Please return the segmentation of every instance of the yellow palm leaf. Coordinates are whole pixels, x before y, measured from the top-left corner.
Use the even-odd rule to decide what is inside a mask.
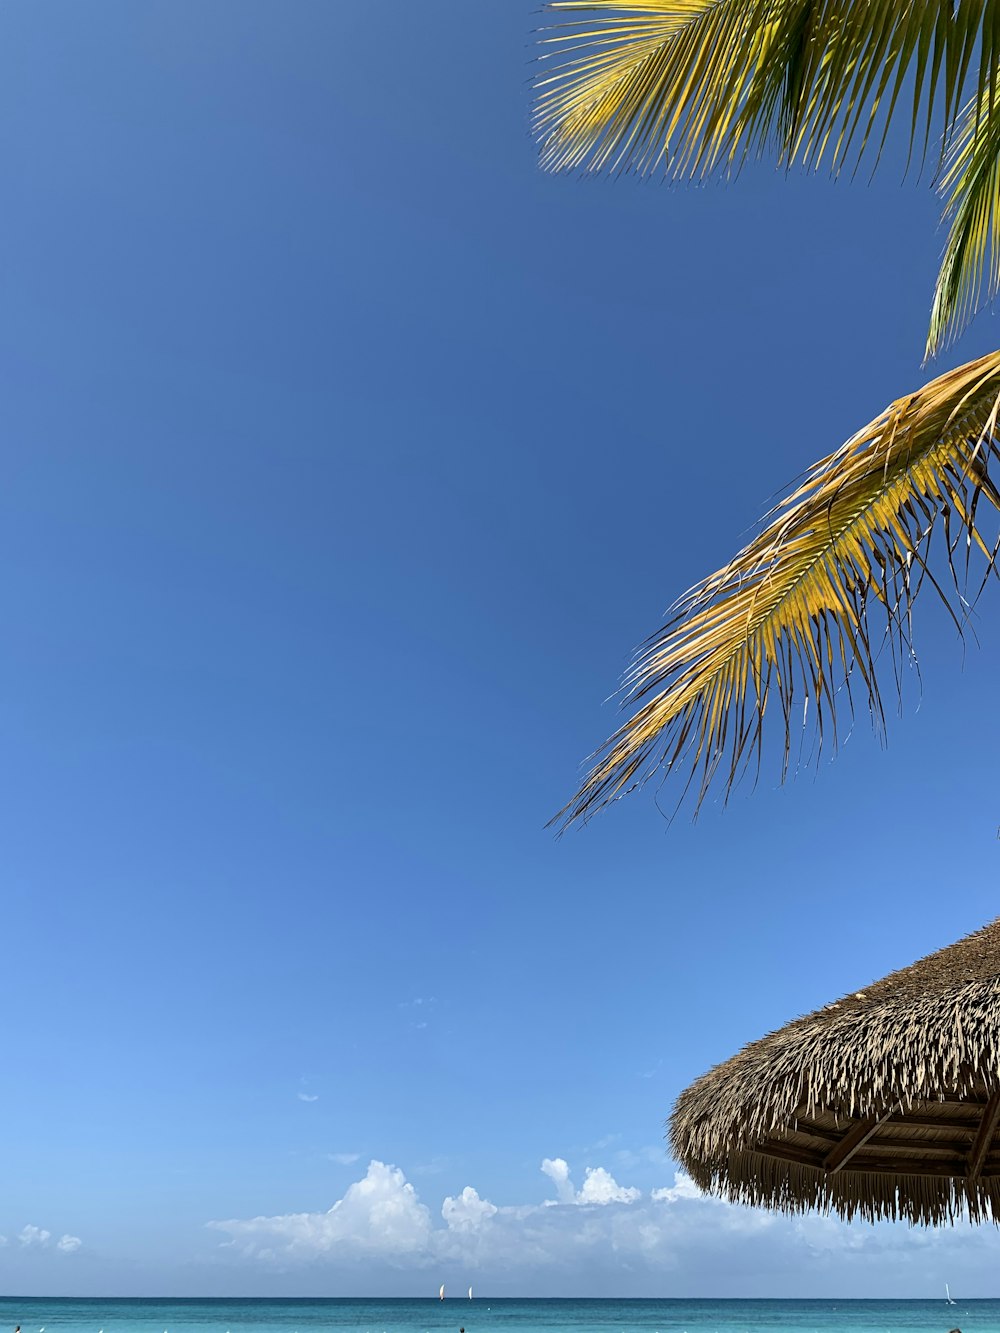
[[[925,580],[940,593],[960,629],[971,605],[964,591],[972,545],[985,557],[986,577],[997,569],[998,545],[988,545],[976,513],[982,494],[1000,511],[1000,495],[989,477],[989,463],[1000,456],[1000,351],[944,374],[891,406],[839,449],[820,462],[768,518],[762,532],[731,561],[678,601],[665,627],[646,644],[625,681],[626,702],[638,706],[630,719],[599,750],[586,782],[553,821],[565,827],[639,786],[656,773],[684,769],[699,806],[717,775],[727,794],[748,764],[760,761],[763,718],[769,704],[781,712],[784,728],[783,778],[788,769],[794,714],[801,703],[803,729],[810,721],[819,747],[829,725],[835,742],[837,708],[853,709],[852,689],[864,694],[877,728],[884,722],[875,662],[887,642],[897,669],[910,649],[910,606]],[[936,581],[926,562],[934,529],[941,528],[952,594]]]

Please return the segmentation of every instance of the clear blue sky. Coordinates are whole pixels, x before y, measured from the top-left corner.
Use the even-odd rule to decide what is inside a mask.
[[[966,1294],[994,1294],[998,1239],[741,1219],[677,1195],[661,1137],[673,1098],[693,1077],[761,1032],[978,927],[998,911],[996,594],[984,600],[980,647],[964,652],[929,605],[916,626],[924,680],[882,753],[862,718],[838,759],[778,790],[773,768],[729,805],[668,826],[643,794],[558,842],[542,826],[573,790],[580,760],[614,725],[614,681],[674,596],[731,554],[777,490],[899,394],[916,386],[940,234],[927,181],[785,179],[764,164],[731,186],[689,189],[541,176],[528,131],[534,9],[505,0],[347,5],[324,0],[8,0],[0,12],[2,548],[0,785],[5,993],[0,1288],[12,1292],[420,1292],[467,1279],[497,1291],[696,1294],[937,1294],[945,1275]],[[499,1207],[496,1248],[470,1258],[479,1198]],[[998,326],[985,315],[944,365],[995,346]],[[365,1199],[398,1203],[404,1238],[380,1234]],[[638,1200],[540,1210],[544,1199],[590,1191]],[[524,1228],[545,1222],[548,1258],[524,1261]],[[306,1245],[288,1243],[290,1214],[305,1214]]]

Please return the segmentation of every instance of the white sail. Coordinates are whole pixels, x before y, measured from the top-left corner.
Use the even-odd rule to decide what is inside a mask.
[[[950,1291],[949,1286],[946,1282],[946,1302],[950,1305],[954,1305],[957,1303],[950,1297]]]
[[[473,1299],[473,1288],[470,1286],[468,1290],[468,1299],[471,1300]]]
[[[444,1301],[445,1297],[445,1284],[441,1284],[439,1292],[439,1299]]]

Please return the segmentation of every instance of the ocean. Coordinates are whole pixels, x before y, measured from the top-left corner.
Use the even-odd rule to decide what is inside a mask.
[[[957,1326],[965,1333],[1000,1333],[1000,1300],[969,1300],[948,1306],[943,1299],[901,1301],[879,1300],[522,1299],[478,1297],[473,1301],[461,1299],[264,1299],[0,1298],[0,1333],[12,1333],[18,1323],[24,1333],[193,1333],[429,1333],[540,1333],[946,1333]]]

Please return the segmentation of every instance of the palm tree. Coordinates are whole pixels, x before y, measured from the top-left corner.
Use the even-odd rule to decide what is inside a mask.
[[[949,234],[932,304],[926,354],[935,355],[1000,288],[1000,0],[554,0],[550,9],[569,12],[565,22],[544,36],[543,72],[537,82],[536,126],[543,166],[550,170],[659,172],[681,179],[736,172],[749,157],[773,151],[781,165],[840,170],[870,155],[877,166],[891,119],[907,119],[911,159],[933,157],[934,179],[945,197]],[[808,473],[743,550],[676,603],[666,625],[646,643],[624,683],[633,716],[597,751],[589,777],[553,822],[571,824],[665,770],[682,769],[699,805],[716,777],[727,791],[761,755],[763,715],[771,702],[785,722],[784,771],[788,770],[794,707],[802,700],[820,748],[828,731],[835,742],[837,709],[861,693],[878,728],[884,719],[875,661],[887,642],[896,671],[910,648],[910,607],[923,585],[935,588],[961,631],[999,556],[977,516],[983,494],[1000,511],[1000,496],[988,472],[1000,453],[1000,351],[948,372],[896,402]],[[932,535],[942,532],[943,580],[929,565]],[[984,560],[982,581],[970,588],[970,553],[975,546]]]

